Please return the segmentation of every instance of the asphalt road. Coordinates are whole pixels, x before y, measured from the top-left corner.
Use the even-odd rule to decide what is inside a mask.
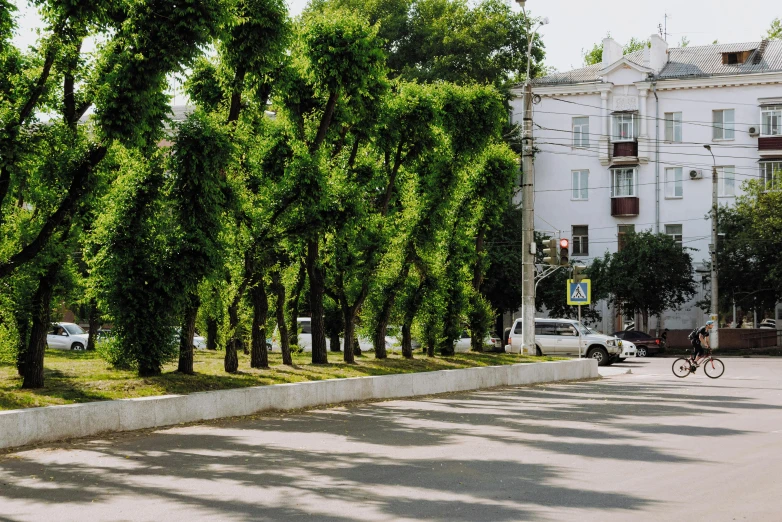
[[[163,521],[312,519],[317,520],[569,520],[588,521],[641,520],[782,521],[782,359],[726,359],[726,374],[714,382],[699,373],[680,381],[670,371],[672,359],[644,359],[623,363],[634,372],[589,382],[484,391],[411,401],[391,401],[287,415],[266,416],[108,437],[103,439],[43,447],[0,457],[0,521],[133,520]]]

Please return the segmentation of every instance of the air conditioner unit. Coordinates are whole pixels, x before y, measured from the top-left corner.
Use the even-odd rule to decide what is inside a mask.
[[[693,169],[689,171],[689,175],[691,180],[701,179],[703,178],[703,174],[701,170],[699,169]]]
[[[752,137],[756,137],[759,136],[759,131],[757,127],[749,127],[748,131],[750,136]]]

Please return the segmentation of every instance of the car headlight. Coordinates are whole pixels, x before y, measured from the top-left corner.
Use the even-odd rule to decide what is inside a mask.
[[[608,345],[606,346],[614,346],[616,345],[616,341],[614,340],[607,340],[606,344]]]

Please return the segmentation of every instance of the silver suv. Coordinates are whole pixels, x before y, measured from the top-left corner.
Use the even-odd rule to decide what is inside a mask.
[[[615,337],[593,333],[582,325],[579,321],[567,319],[535,319],[535,342],[537,355],[566,356],[576,356],[583,355],[597,359],[599,366],[607,366],[614,363],[622,354],[622,341]],[[522,335],[522,319],[516,319],[509,335],[508,344],[505,348],[506,352],[515,353],[521,353]]]

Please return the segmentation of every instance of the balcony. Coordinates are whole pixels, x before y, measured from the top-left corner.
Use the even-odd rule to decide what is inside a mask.
[[[620,217],[637,216],[639,213],[639,197],[615,197],[611,199],[611,215],[614,217]]]
[[[782,136],[768,136],[758,138],[758,152],[761,157],[782,157]]]
[[[612,164],[627,164],[638,163],[638,143],[637,139],[632,141],[614,142],[613,145]]]

